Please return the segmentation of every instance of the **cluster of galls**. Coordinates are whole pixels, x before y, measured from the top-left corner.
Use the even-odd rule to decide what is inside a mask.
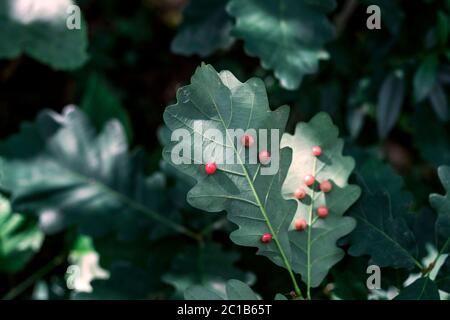
[[[306,219],[297,219],[294,224],[295,230],[302,231],[306,229],[308,225]],[[326,193],[330,192],[332,188],[332,184],[327,180],[325,180],[320,183],[319,187],[322,192]],[[318,217],[323,219],[327,217],[329,212],[328,208],[325,206],[320,206],[316,211]],[[306,197],[306,192],[304,188],[300,187],[295,190],[293,195],[296,199],[301,200]],[[304,184],[308,187],[312,187],[316,181],[314,175],[306,175],[304,178]],[[312,154],[318,158],[322,153],[322,149],[318,146],[314,146],[312,149]]]
[[[306,219],[297,219],[294,224],[295,229],[298,231],[302,231],[308,228],[308,224]],[[325,180],[320,183],[319,187],[322,192],[327,193],[332,190],[332,186],[331,181]],[[315,211],[318,217],[323,219],[327,217],[329,213],[329,209],[325,206],[321,206]],[[306,197],[306,190],[302,187],[300,187],[295,190],[293,195],[296,199],[301,200]],[[304,178],[304,184],[308,187],[312,187],[316,181],[314,175],[306,175]],[[269,233],[264,233],[261,238],[261,242],[266,243],[270,242],[272,239],[272,235]],[[322,149],[318,146],[314,146],[312,149],[313,156],[318,157],[322,154]]]
[[[266,150],[259,152],[258,157],[261,164],[267,164],[270,160],[270,153]],[[306,219],[299,219],[295,221],[294,226],[296,230],[301,231],[305,230],[308,225]],[[254,143],[254,138],[250,135],[244,135],[241,139],[242,144],[247,148],[252,146]],[[320,183],[320,190],[325,193],[331,192],[332,185],[329,180],[325,180]],[[205,164],[205,170],[206,174],[211,175],[215,173],[217,169],[217,165],[213,162]],[[316,211],[318,217],[323,219],[327,217],[329,212],[328,208],[325,206],[320,206]],[[299,200],[303,200],[306,196],[306,192],[304,188],[300,187],[294,191],[294,197]],[[316,181],[314,175],[306,175],[304,178],[304,184],[308,187],[312,187]],[[272,241],[272,234],[268,233],[264,233],[261,237],[261,242],[268,243]],[[320,146],[314,146],[312,149],[312,153],[315,157],[319,157],[322,153],[322,150]]]
[[[264,165],[267,165],[270,161],[270,154],[268,151],[264,150],[260,152],[259,151],[258,158],[260,163]],[[249,135],[243,135],[241,139],[242,144],[247,148],[251,147],[254,143],[254,139],[253,136]],[[205,170],[206,174],[211,175],[212,175],[216,172],[217,168],[217,167],[216,163],[212,162],[205,164]]]

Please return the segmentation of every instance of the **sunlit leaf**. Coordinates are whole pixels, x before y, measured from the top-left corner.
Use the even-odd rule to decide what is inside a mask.
[[[331,40],[334,35],[333,27],[326,15],[336,7],[336,2],[332,0],[317,1],[297,0],[248,0],[244,1],[236,0],[231,0],[227,8],[228,12],[236,18],[236,24],[231,34],[244,41],[244,48],[249,55],[259,57],[264,68],[273,70],[275,75],[280,81],[283,87],[290,90],[297,89],[305,75],[316,73],[319,66],[319,61],[328,58],[328,54],[324,49],[324,44]]]
[[[307,195],[303,200],[297,200],[297,210],[294,218],[291,222],[289,236],[292,248],[292,261],[294,270],[302,275],[302,280],[310,287],[316,287],[322,282],[331,267],[344,257],[344,251],[336,246],[336,241],[351,232],[355,227],[356,221],[352,218],[343,216],[346,211],[358,198],[361,192],[358,186],[348,184],[348,179],[355,165],[353,158],[342,155],[343,145],[343,140],[338,138],[338,130],[326,113],[320,113],[307,123],[298,123],[294,135],[284,134],[281,146],[291,148],[294,156],[282,189],[283,196],[287,199],[295,199],[294,193],[297,188],[304,188]],[[297,219],[305,219],[310,227],[303,231],[294,230]],[[325,219],[321,219],[316,215],[317,207],[326,206],[329,211],[329,216]],[[331,191],[326,194],[319,189],[319,183],[328,180],[333,186]],[[310,188],[305,186],[303,179],[306,175],[314,175],[317,182]],[[318,157],[313,156],[311,151],[314,146],[321,146],[322,154]]]
[[[157,229],[159,233],[171,229],[185,234],[185,228],[178,225],[175,212],[167,211],[164,216],[158,213],[168,199],[162,196],[162,189],[165,183],[164,177],[159,174],[147,177],[142,174],[142,154],[138,153],[129,154],[126,136],[118,121],[109,122],[101,133],[97,134],[87,118],[80,110],[68,106],[61,115],[51,111],[42,111],[38,116],[35,124],[25,124],[19,134],[13,136],[0,145],[0,155],[4,160],[4,176],[1,182],[3,188],[12,192],[12,207],[20,211],[37,215],[42,229],[50,233],[61,231],[67,226],[76,225],[84,233],[96,236],[104,235],[111,230],[116,230],[124,237],[134,237],[137,226],[149,230]]]
[[[11,273],[19,271],[26,265],[41,247],[44,237],[43,233],[39,229],[34,221],[30,220],[19,214],[12,212],[9,201],[1,195],[0,197],[0,272],[6,272]]]
[[[82,21],[79,29],[68,29],[67,20],[71,16],[66,12],[74,4],[72,0],[54,0],[50,1],[34,0],[1,0],[0,5],[0,54],[0,58],[14,58],[23,53],[29,55],[39,61],[59,70],[68,70],[75,69],[83,65],[88,60],[87,49],[87,25]]]

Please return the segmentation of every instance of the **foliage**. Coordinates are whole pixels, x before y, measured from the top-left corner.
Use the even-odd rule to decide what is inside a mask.
[[[78,68],[84,64],[88,59],[87,50],[87,26],[83,23],[80,29],[69,30],[66,25],[67,13],[67,7],[74,3],[70,0],[56,0],[54,4],[48,5],[41,1],[11,0],[5,0],[0,3],[0,38],[2,39],[0,47],[0,58],[14,58],[24,53],[59,70],[69,70]]]
[[[281,299],[372,299],[427,300],[448,299],[450,291],[450,143],[448,99],[450,80],[450,2],[445,0],[401,1],[378,0],[346,1],[322,0],[150,0],[133,2],[97,0],[79,0],[81,29],[71,29],[66,26],[75,1],[0,0],[0,297],[7,299]],[[381,30],[367,29],[368,5],[378,5],[381,10]],[[371,290],[367,282],[374,264],[381,271],[380,288]],[[182,148],[178,128],[197,142]],[[261,143],[260,129],[278,134]],[[258,140],[246,146],[240,138],[245,133]],[[221,153],[237,161],[220,163]],[[213,151],[200,160],[194,157],[205,150]],[[315,176],[312,186],[303,180],[309,175]],[[243,129],[235,138],[228,129]],[[319,145],[321,153],[314,156],[312,149]],[[216,170],[204,171],[214,161]],[[215,129],[215,136],[206,134],[206,129]],[[173,155],[181,155],[181,165]]]
[[[33,222],[22,216],[11,211],[10,203],[4,198],[0,196],[0,271],[5,272],[16,272],[23,268],[40,248],[44,237],[43,234]]]

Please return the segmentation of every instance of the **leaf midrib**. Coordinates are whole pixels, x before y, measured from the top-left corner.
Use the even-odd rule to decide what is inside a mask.
[[[136,210],[142,212],[151,218],[169,227],[176,231],[196,239],[198,238],[197,234],[183,226],[173,222],[154,211],[150,209],[139,203],[133,199],[115,190],[109,186],[105,184],[100,180],[89,177],[84,174],[72,169],[65,164],[54,160],[61,169],[65,170],[74,176],[81,180],[88,185],[94,182],[100,190],[104,192],[109,193],[118,198],[132,207]]]
[[[359,215],[356,216],[356,219],[358,219],[370,226],[376,231],[386,238],[387,240],[391,242],[402,251],[413,261],[415,265],[421,269],[423,268],[419,261],[418,261],[402,246],[386,233],[381,229],[380,229],[369,221],[368,219],[367,221],[367,216],[364,209],[361,205],[360,207],[362,212],[366,218],[366,219],[362,217]]]
[[[211,99],[222,124],[227,137],[227,141],[230,142],[242,168],[245,176],[254,196],[260,210],[271,233],[276,244],[278,250],[289,273],[296,287],[295,290],[299,292],[292,269],[292,267],[279,241],[278,236],[275,231],[267,215],[265,208],[262,204],[258,194],[254,186],[253,181],[250,177],[240,155],[237,151],[236,147],[231,139],[227,130],[228,128],[220,112],[216,102],[208,87],[206,90],[210,98]],[[230,108],[232,113],[233,106],[232,96],[230,91]],[[232,118],[230,115],[230,123]]]

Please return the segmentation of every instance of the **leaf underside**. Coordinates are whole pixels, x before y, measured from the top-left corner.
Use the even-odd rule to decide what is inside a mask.
[[[220,163],[217,154],[205,155],[206,159],[202,159],[196,163],[183,152],[182,157],[188,162],[184,164],[174,164],[172,157],[178,155],[175,147],[179,141],[172,141],[163,151],[164,159],[182,172],[194,178],[198,182],[188,193],[188,202],[194,207],[210,212],[226,211],[228,219],[237,225],[238,229],[231,234],[230,239],[239,245],[257,247],[259,254],[269,257],[276,264],[287,267],[280,251],[281,247],[288,260],[290,256],[290,247],[287,231],[295,211],[295,204],[291,201],[283,201],[280,191],[290,160],[290,150],[283,150],[280,155],[280,170],[274,175],[261,175],[262,166],[258,163],[250,164],[249,157],[250,153],[244,152],[239,138],[233,139],[227,134],[226,129],[278,129],[283,133],[288,114],[288,108],[284,107],[270,111],[263,81],[255,78],[241,84],[229,71],[218,73],[209,65],[204,65],[198,68],[191,80],[191,84],[177,91],[177,104],[167,107],[164,116],[165,123],[172,132],[177,129],[186,129],[194,141],[199,138],[200,144],[190,143],[191,154],[209,148],[220,149],[230,153],[235,157],[235,164]],[[204,131],[211,128],[216,129],[223,135],[225,141],[204,137]],[[204,170],[204,163],[217,162],[217,172],[209,177]],[[267,232],[272,233],[275,241],[265,244],[260,241],[261,235]],[[202,124],[203,132],[194,131],[194,121]]]
[[[315,287],[319,285],[328,273],[331,267],[344,257],[344,251],[336,246],[336,241],[351,232],[355,227],[355,219],[343,216],[344,212],[360,197],[360,187],[353,185],[349,185],[347,181],[355,165],[353,159],[342,155],[343,141],[338,138],[338,130],[326,113],[319,113],[308,123],[298,123],[294,135],[284,134],[282,141],[282,147],[289,147],[293,153],[293,160],[282,188],[282,192],[285,199],[295,199],[293,195],[295,190],[301,187],[305,189],[307,196],[301,200],[295,200],[298,205],[295,217],[291,222],[289,236],[292,249],[292,261],[294,270],[302,275],[302,280],[310,286]],[[328,179],[334,185],[330,193],[322,193],[317,184]],[[297,219],[305,219],[311,227],[301,232],[295,230],[294,224]],[[326,206],[329,210],[329,216],[325,219],[317,218],[316,211],[319,206]],[[309,174],[315,176],[317,183],[310,188],[305,186],[303,182],[303,177]],[[312,146],[319,146],[323,149],[321,156],[316,157],[311,154]]]

